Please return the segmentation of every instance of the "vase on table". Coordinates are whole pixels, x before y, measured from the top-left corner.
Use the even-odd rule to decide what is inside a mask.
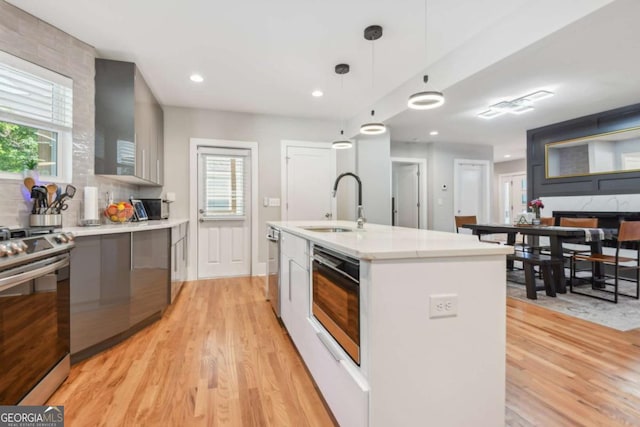
[[[539,225],[540,223],[540,208],[535,206],[533,206],[532,209],[534,214],[534,218],[532,222],[534,226],[535,225]]]

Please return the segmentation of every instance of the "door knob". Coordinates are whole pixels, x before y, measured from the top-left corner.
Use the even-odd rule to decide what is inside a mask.
[[[330,219],[332,218],[332,214],[330,213],[326,213],[325,216],[326,219]]]
[[[199,209],[199,213],[202,214],[204,213],[204,209]]]

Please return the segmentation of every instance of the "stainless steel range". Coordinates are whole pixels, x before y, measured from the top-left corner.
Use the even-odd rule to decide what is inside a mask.
[[[69,264],[70,252],[74,245],[74,237],[69,233],[52,233],[32,236],[33,230],[19,230],[21,237],[17,237],[8,230],[0,228],[0,237],[10,238],[0,242],[0,405],[42,405],[68,375],[70,367],[70,301]]]

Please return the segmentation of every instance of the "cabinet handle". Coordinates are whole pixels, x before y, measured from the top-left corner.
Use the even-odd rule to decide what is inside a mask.
[[[288,280],[289,281],[288,288],[289,286],[288,293],[289,301],[293,300],[292,299],[292,292],[291,287],[292,289],[291,283],[291,279],[292,275],[291,273],[292,269],[291,268],[293,260],[291,259],[289,259],[289,275]]]
[[[146,156],[145,151],[147,150],[143,149],[142,150],[142,178],[146,178],[146,174],[145,159]]]
[[[339,363],[342,359],[341,355],[340,355],[329,340],[329,338],[322,332],[317,332],[317,336],[318,338],[329,352],[334,359]]]
[[[156,182],[160,184],[162,183],[162,180],[160,178],[160,161],[161,160],[157,159],[156,168]]]
[[[174,270],[174,272],[177,272],[177,243],[174,245],[173,246]]]
[[[134,173],[133,171],[134,176],[137,176],[137,154],[137,135],[138,134],[134,133],[134,146],[135,150],[134,153],[136,153],[136,157],[134,160],[133,164],[134,168]]]
[[[133,259],[134,255],[133,234],[133,233],[130,233],[130,271],[132,272],[134,268],[134,263]]]

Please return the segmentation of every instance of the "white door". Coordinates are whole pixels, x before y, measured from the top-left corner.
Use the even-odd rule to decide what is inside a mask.
[[[476,215],[478,223],[486,223],[490,222],[489,208],[489,197],[490,193],[489,186],[489,162],[480,160],[462,160],[456,159],[454,165],[454,209],[455,215],[459,216]]]
[[[500,221],[506,224],[514,223],[516,218],[519,213],[526,212],[527,208],[527,186],[525,173],[517,173],[519,174],[501,175],[499,180],[500,190],[500,210],[501,214]]]
[[[283,193],[285,200],[283,208],[283,220],[319,220],[333,217],[332,187],[336,178],[335,151],[328,146],[312,146],[308,145],[285,145],[285,172]]]
[[[419,178],[420,172],[418,164],[403,164],[394,162],[392,165],[392,191],[394,215],[393,220],[393,225],[404,227],[416,228],[420,227]]]
[[[251,275],[251,200],[250,175],[251,169],[250,150],[220,148],[198,147],[198,230],[197,234],[198,256],[197,274],[199,279],[247,275]]]

